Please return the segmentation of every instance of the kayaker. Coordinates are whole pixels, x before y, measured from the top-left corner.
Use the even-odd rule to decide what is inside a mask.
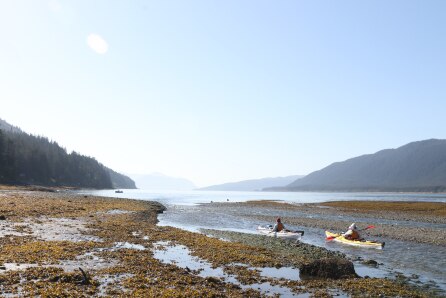
[[[276,223],[273,228],[273,232],[279,232],[285,229],[285,227],[281,221],[280,217],[278,217],[276,221]]]
[[[361,239],[358,228],[357,227],[355,223],[352,223],[349,227],[347,232],[343,234],[344,238],[351,240],[359,240]]]

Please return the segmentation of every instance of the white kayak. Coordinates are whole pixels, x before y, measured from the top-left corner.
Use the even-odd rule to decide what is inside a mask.
[[[279,232],[275,232],[273,231],[273,227],[270,225],[266,226],[259,226],[257,227],[257,231],[262,234],[267,236],[280,238],[285,239],[294,239],[299,240],[304,233],[303,231],[295,231],[283,230]]]

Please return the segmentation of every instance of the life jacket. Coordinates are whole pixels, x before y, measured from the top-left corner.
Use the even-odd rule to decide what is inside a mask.
[[[352,233],[347,237],[352,240],[360,239],[360,236],[358,231],[356,230],[352,230]]]
[[[279,232],[283,230],[284,229],[284,225],[280,222],[278,222],[277,225],[277,232]]]

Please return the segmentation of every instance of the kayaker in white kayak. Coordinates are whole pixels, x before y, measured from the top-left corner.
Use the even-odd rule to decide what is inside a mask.
[[[276,221],[276,223],[273,228],[273,232],[279,232],[286,229],[285,228],[285,227],[281,221],[281,219],[279,216]]]
[[[349,227],[347,232],[343,234],[344,238],[351,240],[359,240],[361,239],[358,228],[357,227],[355,223],[352,223]]]

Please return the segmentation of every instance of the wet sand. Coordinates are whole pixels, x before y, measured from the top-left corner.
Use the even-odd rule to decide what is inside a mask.
[[[329,297],[333,295],[360,295],[372,297],[381,296],[429,297],[429,293],[423,293],[406,284],[386,279],[349,278],[344,280],[293,280],[261,276],[258,268],[271,267],[298,266],[318,258],[327,257],[343,258],[343,255],[309,245],[298,245],[271,238],[252,235],[250,239],[233,237],[231,242],[170,227],[157,226],[157,215],[165,209],[161,204],[155,202],[83,196],[66,193],[31,191],[8,189],[0,192],[0,221],[1,228],[0,239],[0,293],[4,296],[18,297],[25,296],[60,297],[68,296],[85,297],[97,296],[154,297],[261,297],[269,294],[260,289],[262,284],[286,288],[291,293],[308,293],[316,297]],[[185,246],[192,256],[208,262],[212,267],[219,268],[236,279],[238,283],[229,282],[223,278],[200,275],[200,270],[192,270],[186,267],[176,266],[175,262],[167,263],[155,258],[158,248]],[[288,254],[288,245],[294,245],[293,254]]]

